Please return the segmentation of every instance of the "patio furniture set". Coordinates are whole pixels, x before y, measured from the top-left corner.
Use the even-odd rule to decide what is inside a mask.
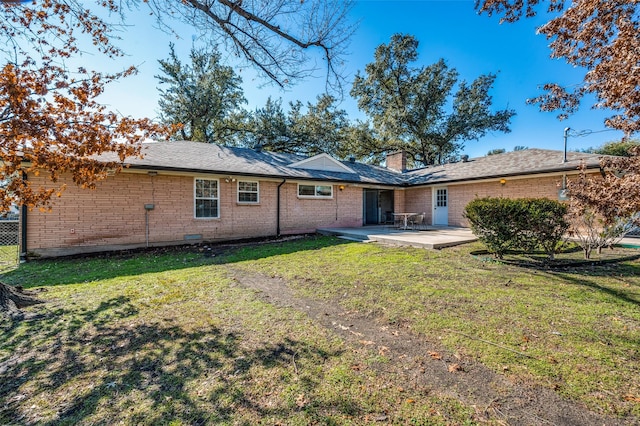
[[[425,221],[425,213],[400,212],[398,213],[392,213],[393,217],[393,224],[394,228],[399,229],[406,230],[410,229],[413,230],[426,230],[427,228]]]

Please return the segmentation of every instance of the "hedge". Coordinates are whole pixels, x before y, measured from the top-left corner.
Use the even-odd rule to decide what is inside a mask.
[[[521,198],[517,199],[486,197],[473,200],[465,207],[464,216],[468,221],[472,231],[491,253],[501,259],[508,250],[518,250],[528,252],[541,248],[552,260],[558,248],[563,237],[569,226],[565,216],[567,212],[567,205],[554,200],[543,198]]]

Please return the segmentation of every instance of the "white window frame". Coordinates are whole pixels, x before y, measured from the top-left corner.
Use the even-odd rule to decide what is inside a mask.
[[[220,184],[219,179],[201,178],[194,178],[194,218],[199,219],[220,219]],[[216,201],[216,216],[197,216],[197,204],[198,200],[207,200]],[[216,188],[216,196],[212,197],[198,197],[197,192],[197,187],[198,181],[206,181],[215,182]]]
[[[259,181],[241,180],[237,180],[237,202],[240,204],[259,204],[260,200],[260,188]],[[247,194],[256,194],[256,200],[252,201],[240,200],[240,196],[242,193]],[[245,183],[252,184],[256,184],[256,191],[241,190],[240,188],[241,184],[246,184]]]
[[[299,198],[322,199],[333,199],[333,185],[329,184],[302,183],[298,183],[298,191],[297,193]],[[302,195],[300,192],[301,186],[314,187],[314,195]],[[331,195],[319,195],[318,187],[328,187],[331,191]]]

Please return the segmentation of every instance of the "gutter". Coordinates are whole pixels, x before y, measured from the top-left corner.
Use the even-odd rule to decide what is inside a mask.
[[[207,175],[217,175],[240,176],[259,178],[272,179],[278,178],[299,181],[306,181],[313,182],[324,181],[337,183],[342,182],[350,184],[369,185],[377,185],[395,187],[406,184],[404,183],[393,183],[378,181],[374,182],[370,182],[354,179],[346,178],[342,176],[338,177],[319,177],[299,176],[284,174],[275,174],[231,171],[227,170],[208,170],[189,168],[157,166],[134,165],[124,165],[123,170],[151,171],[179,173],[189,173]]]
[[[376,185],[387,186],[393,188],[413,188],[426,186],[443,185],[454,183],[493,179],[505,177],[522,176],[533,174],[564,173],[574,171],[579,172],[579,164],[568,167],[565,165],[558,167],[522,172],[523,171],[482,176],[443,180],[435,180],[416,183],[411,183],[411,174],[414,170],[401,174],[402,182],[393,183],[385,182],[369,182],[360,180],[340,178],[295,176],[289,176],[285,177],[266,173],[236,172],[221,170],[207,170],[188,168],[156,166],[134,165],[128,165],[127,168],[134,170],[150,170],[183,173],[210,174],[216,174],[234,176],[243,176],[272,179],[280,177],[284,180],[282,184],[287,180],[318,182],[318,181],[337,182],[367,186],[368,185]],[[599,164],[586,165],[586,170],[596,170],[600,168]]]
[[[280,237],[281,232],[280,225],[281,200],[280,193],[281,195],[281,189],[282,185],[286,182],[286,179],[283,179],[281,183],[277,186],[277,216],[276,237]]]
[[[445,180],[438,180],[429,182],[413,183],[405,182],[402,187],[412,188],[426,186],[433,186],[464,182],[471,182],[483,180],[488,180],[518,176],[539,175],[559,173],[566,173],[571,172],[580,173],[579,166],[574,167],[576,168],[568,168],[564,167],[549,169],[543,169],[533,172],[516,172],[504,174],[499,174],[483,176],[479,176],[470,178],[464,178]],[[601,169],[599,165],[587,165],[585,170],[597,170]]]

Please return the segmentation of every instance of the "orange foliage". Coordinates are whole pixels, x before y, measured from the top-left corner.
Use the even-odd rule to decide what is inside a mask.
[[[640,0],[476,0],[476,7],[483,13],[504,15],[502,21],[511,22],[519,20],[522,16],[531,17],[542,4],[548,3],[547,12],[557,16],[537,30],[550,40],[551,57],[565,59],[569,64],[587,69],[583,81],[572,90],[554,83],[544,85],[546,93],[529,101],[540,105],[541,109],[547,111],[558,110],[565,111],[558,118],[564,118],[577,109],[584,94],[595,94],[597,108],[608,108],[619,113],[607,119],[606,124],[629,134],[640,131],[640,67],[637,62],[640,49],[640,22]]]
[[[632,157],[603,157],[600,163],[602,176],[587,175],[584,165],[578,178],[569,182],[567,188],[570,196],[569,219],[571,223],[570,231],[582,247],[587,259],[594,248],[599,251],[604,247],[611,246],[635,226],[640,226],[640,147],[631,148]]]
[[[2,157],[0,168],[0,212],[9,210],[12,204],[49,209],[52,197],[61,195],[65,186],[58,182],[62,173],[69,173],[76,184],[84,188],[94,188],[97,181],[105,178],[108,172],[120,170],[122,161],[127,157],[140,155],[139,141],[167,132],[147,119],[135,119],[121,116],[108,110],[96,100],[107,84],[136,72],[134,67],[112,75],[82,69],[72,72],[64,66],[64,59],[78,54],[76,31],[88,36],[99,51],[111,57],[120,55],[121,51],[109,42],[109,26],[87,10],[74,10],[64,1],[45,0],[25,6],[2,4],[0,11],[4,16],[0,23],[0,37],[4,37],[12,46],[11,52],[4,51],[7,61],[0,71],[0,150]],[[31,172],[35,175],[46,174],[48,184],[36,187],[26,178]],[[116,153],[120,162],[98,162],[94,156],[104,153]],[[112,12],[119,10],[113,1],[105,1],[101,4]]]

